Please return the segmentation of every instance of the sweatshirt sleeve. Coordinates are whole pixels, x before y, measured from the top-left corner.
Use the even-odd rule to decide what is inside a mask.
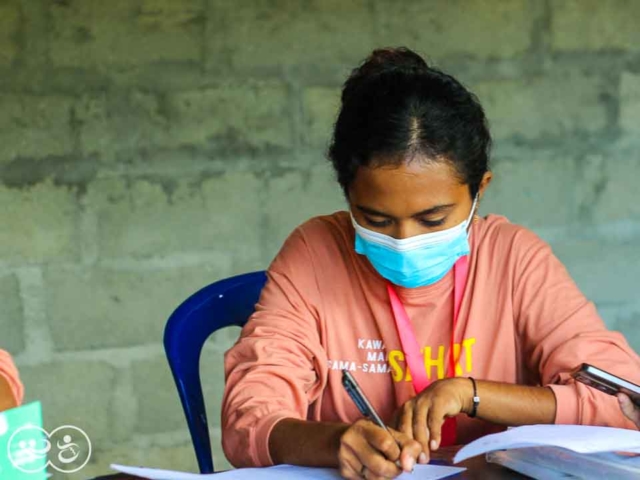
[[[237,343],[225,355],[225,376],[226,380],[222,411],[222,446],[228,459],[235,467],[266,466],[273,464],[269,453],[268,438],[274,425],[283,418],[307,419],[309,405],[321,394],[326,383],[327,371],[327,357],[320,341],[318,290],[311,257],[302,233],[298,228],[288,239],[267,272],[268,279],[254,313],[244,328]]]
[[[22,403],[24,394],[24,389],[19,377],[19,374],[9,353],[0,349],[0,377],[3,377],[7,382],[17,404],[19,405]]]
[[[632,429],[636,427],[621,412],[616,398],[573,380],[570,373],[582,363],[589,363],[640,385],[640,359],[620,333],[608,330],[599,316],[593,303],[586,299],[548,245],[531,232],[521,229],[515,237],[520,254],[515,255],[513,294],[516,325],[528,370],[538,377],[540,384],[549,386],[555,394],[557,405],[555,424],[578,424],[612,426]]]

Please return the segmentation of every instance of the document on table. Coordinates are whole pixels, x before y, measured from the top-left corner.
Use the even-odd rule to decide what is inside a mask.
[[[581,453],[592,453],[622,451],[640,453],[640,431],[606,427],[575,425],[532,425],[512,428],[502,432],[481,437],[460,449],[454,458],[454,463],[482,454],[493,451],[530,447],[549,446],[562,448]]]
[[[336,469],[301,467],[286,465],[262,468],[246,468],[211,474],[197,474],[138,467],[134,467],[112,464],[111,468],[120,472],[152,480],[197,480],[211,478],[217,480],[301,480],[305,479],[320,480],[338,480],[342,478]],[[435,465],[416,465],[413,473],[409,474],[405,473],[398,477],[399,480],[439,480],[464,471],[464,468]]]

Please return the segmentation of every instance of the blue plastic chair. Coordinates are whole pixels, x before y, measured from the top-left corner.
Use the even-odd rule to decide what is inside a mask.
[[[175,380],[186,418],[199,467],[201,473],[213,473],[214,469],[208,425],[200,377],[199,361],[204,343],[213,332],[228,326],[243,326],[253,312],[266,280],[266,273],[261,271],[236,276],[213,283],[203,288],[184,301],[173,313],[168,320],[164,332],[164,346],[168,361]]]

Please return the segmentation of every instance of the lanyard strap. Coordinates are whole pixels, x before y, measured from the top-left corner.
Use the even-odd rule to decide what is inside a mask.
[[[411,374],[413,385],[417,395],[431,383],[427,376],[423,359],[418,342],[408,315],[393,286],[387,282],[387,289],[397,330],[408,367]],[[455,376],[455,365],[457,360],[454,356],[455,334],[461,303],[467,280],[469,266],[466,254],[455,262],[454,269],[454,306],[451,339],[448,360],[448,376]]]

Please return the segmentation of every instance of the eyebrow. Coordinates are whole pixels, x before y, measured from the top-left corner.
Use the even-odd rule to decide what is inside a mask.
[[[443,212],[451,209],[456,204],[445,204],[441,205],[438,205],[428,209],[423,210],[412,215],[412,217],[416,217],[425,216],[431,215]],[[357,209],[366,214],[393,219],[393,216],[377,210],[367,207],[360,205],[356,205]]]

